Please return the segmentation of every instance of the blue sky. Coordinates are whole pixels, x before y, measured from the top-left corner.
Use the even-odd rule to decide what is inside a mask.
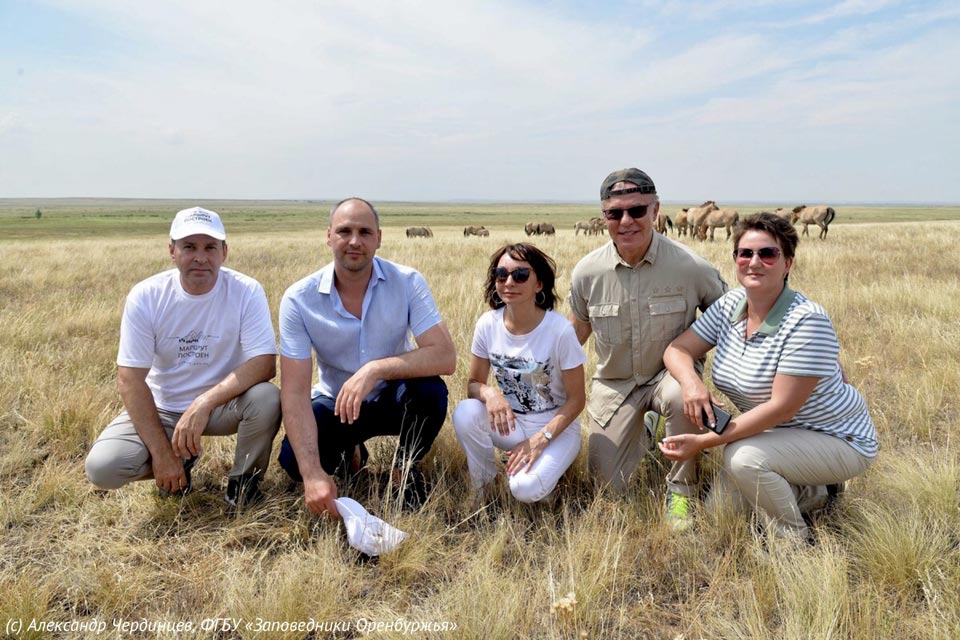
[[[377,200],[595,200],[601,179],[612,169],[637,165],[652,175],[663,199],[827,203],[854,202],[960,202],[960,6],[955,2],[722,0],[573,2],[439,1],[347,2],[312,0],[247,1],[168,0],[152,3],[111,0],[0,1],[0,197],[338,198],[358,194]]]

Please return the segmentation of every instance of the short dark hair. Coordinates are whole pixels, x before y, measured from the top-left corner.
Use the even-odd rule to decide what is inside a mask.
[[[740,240],[746,232],[752,230],[765,232],[774,237],[786,259],[793,259],[799,239],[797,232],[791,224],[778,216],[765,212],[747,215],[739,221],[734,229],[733,238],[734,251],[738,250]]]
[[[375,218],[376,228],[379,229],[379,214],[373,205],[368,201],[359,197],[348,197],[338,202],[331,208],[330,215],[330,224],[327,226],[332,226],[332,220],[333,216],[339,207],[349,201],[358,201],[363,203],[370,208]]]
[[[491,257],[484,289],[484,299],[492,309],[497,309],[506,305],[497,293],[495,271],[501,258],[507,253],[515,260],[529,263],[541,284],[542,301],[535,297],[535,304],[546,311],[555,308],[557,294],[555,290],[556,270],[556,263],[552,258],[532,244],[528,243],[517,243],[501,246]]]

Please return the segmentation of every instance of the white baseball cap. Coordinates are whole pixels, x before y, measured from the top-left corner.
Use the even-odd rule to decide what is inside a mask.
[[[217,213],[200,207],[193,207],[178,212],[171,226],[170,234],[171,240],[178,240],[192,235],[203,234],[222,241],[226,239],[226,233],[221,219]]]
[[[369,556],[377,556],[392,550],[399,546],[407,536],[407,533],[395,528],[381,519],[367,512],[365,508],[353,499],[340,497],[335,500],[340,515],[343,519],[347,532],[348,543],[354,548]]]

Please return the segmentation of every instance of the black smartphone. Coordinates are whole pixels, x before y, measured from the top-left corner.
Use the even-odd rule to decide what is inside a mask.
[[[708,414],[705,409],[702,412],[702,422],[706,428],[720,435],[732,418],[731,414],[714,404],[712,404],[712,409],[717,422],[712,427],[710,424]]]

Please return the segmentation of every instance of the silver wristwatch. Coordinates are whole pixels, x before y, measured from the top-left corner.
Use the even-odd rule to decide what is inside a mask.
[[[545,438],[548,442],[552,441],[553,435],[545,428],[543,428],[540,432]]]

